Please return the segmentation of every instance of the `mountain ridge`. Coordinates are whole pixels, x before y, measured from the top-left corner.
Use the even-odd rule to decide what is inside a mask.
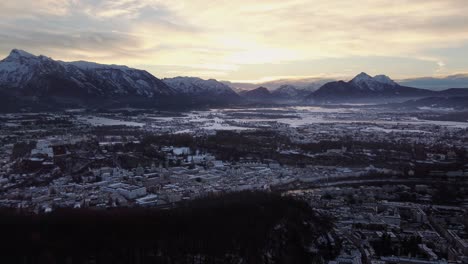
[[[83,61],[65,62],[41,55],[37,56],[23,50],[13,49],[7,57],[0,61],[0,101],[2,109],[43,107],[47,109],[52,108],[80,107],[103,108],[127,106],[138,107],[160,107],[164,105],[170,105],[174,107],[211,106],[221,106],[246,103],[307,104],[313,103],[370,101],[446,96],[468,96],[468,89],[449,89],[438,91],[403,86],[383,74],[372,76],[362,72],[347,82],[342,80],[328,82],[320,86],[317,90],[285,84],[273,89],[261,86],[252,90],[236,92],[225,82],[209,79],[205,80],[197,77],[178,77],[159,79],[148,72],[123,65],[109,65]]]
[[[23,50],[13,49],[7,57],[0,61],[0,91],[3,96],[2,101],[18,101],[19,106],[29,108],[52,108],[56,106],[60,108],[69,107],[117,107],[122,106],[147,107],[159,107],[163,105],[170,105],[176,107],[181,107],[210,104],[227,104],[240,98],[231,88],[213,79],[205,80],[196,77],[189,80],[197,83],[197,89],[190,91],[183,91],[175,85],[168,85],[169,79],[165,82],[146,71],[132,68],[122,65],[109,65],[83,61],[66,62],[57,60],[41,55],[37,56]]]
[[[341,81],[330,82],[324,85],[317,90],[306,97],[306,101],[323,102],[332,101],[336,102],[343,101],[349,101],[370,100],[374,99],[383,100],[399,98],[419,98],[431,96],[445,96],[464,95],[468,93],[468,89],[448,89],[440,91],[434,91],[425,89],[402,86],[385,75],[377,75],[373,77],[363,72],[347,82],[340,80]]]
[[[234,96],[238,97],[237,93],[231,89],[232,88],[225,84],[214,79],[208,79],[206,80],[198,77],[178,76],[179,77],[165,78],[161,80],[171,87],[176,91],[183,94],[206,95],[230,96]]]
[[[7,58],[0,61],[0,85],[13,88],[17,88],[17,91],[24,95],[45,96],[52,95],[66,95],[69,93],[75,96],[96,96],[113,97],[133,95],[138,96],[142,96],[151,98],[160,95],[171,95],[175,92],[160,80],[147,72],[143,70],[132,69],[125,66],[107,65],[103,65],[85,62],[70,62],[56,61],[48,57],[42,55],[36,56],[21,50],[14,49]]]

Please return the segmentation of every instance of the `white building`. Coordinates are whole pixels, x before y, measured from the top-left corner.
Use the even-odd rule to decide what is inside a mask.
[[[106,190],[114,193],[118,193],[128,199],[134,199],[145,196],[147,193],[146,189],[147,188],[134,185],[132,185],[121,183],[115,183],[117,184],[112,184],[105,188]]]
[[[54,156],[52,147],[50,146],[50,142],[47,140],[38,140],[36,144],[36,148],[31,150],[31,155],[41,154],[46,155],[49,157],[53,157]]]

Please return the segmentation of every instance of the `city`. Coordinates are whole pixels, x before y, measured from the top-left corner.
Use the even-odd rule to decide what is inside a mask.
[[[335,226],[324,238],[328,243],[339,244],[340,251],[335,252],[335,262],[358,263],[447,263],[465,261],[468,250],[467,216],[468,198],[468,122],[427,120],[422,118],[429,115],[433,118],[441,109],[426,109],[401,113],[398,109],[364,106],[340,107],[291,107],[216,109],[185,112],[172,112],[126,109],[103,112],[90,112],[79,109],[53,113],[3,114],[0,134],[2,143],[0,169],[2,173],[0,206],[38,213],[49,213],[60,208],[88,208],[143,207],[172,208],[183,202],[214,194],[244,191],[279,192],[305,201],[320,214],[335,218]]]

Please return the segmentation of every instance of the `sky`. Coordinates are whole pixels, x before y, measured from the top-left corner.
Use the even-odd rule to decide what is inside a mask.
[[[439,76],[463,73],[468,73],[468,0],[294,0],[162,0],[17,0],[0,2],[0,57],[6,57],[13,48],[22,49],[37,55],[41,54],[64,61],[85,60],[108,64],[120,64],[147,70],[158,77],[191,76],[236,81],[264,81],[285,78],[320,77],[347,77],[364,71],[372,75],[383,73],[397,79],[424,76]]]

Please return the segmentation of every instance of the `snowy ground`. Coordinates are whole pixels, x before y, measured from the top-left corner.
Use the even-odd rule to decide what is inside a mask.
[[[382,109],[352,108],[292,107],[275,107],[269,108],[215,109],[204,111],[194,111],[185,113],[183,116],[171,117],[149,117],[143,118],[135,117],[131,120],[115,117],[110,118],[101,116],[86,116],[80,117],[80,120],[95,126],[110,125],[123,125],[139,127],[143,127],[147,125],[150,127],[172,127],[173,133],[191,133],[197,130],[245,130],[263,127],[273,124],[281,124],[293,127],[298,127],[316,124],[364,124],[369,125],[368,130],[379,131],[383,133],[397,132],[416,133],[429,133],[420,128],[426,126],[442,126],[466,129],[468,126],[468,122],[439,121],[425,120],[421,120],[411,114],[399,112],[392,112],[387,109]],[[391,125],[398,126],[410,126],[403,129],[399,128],[392,128]]]

